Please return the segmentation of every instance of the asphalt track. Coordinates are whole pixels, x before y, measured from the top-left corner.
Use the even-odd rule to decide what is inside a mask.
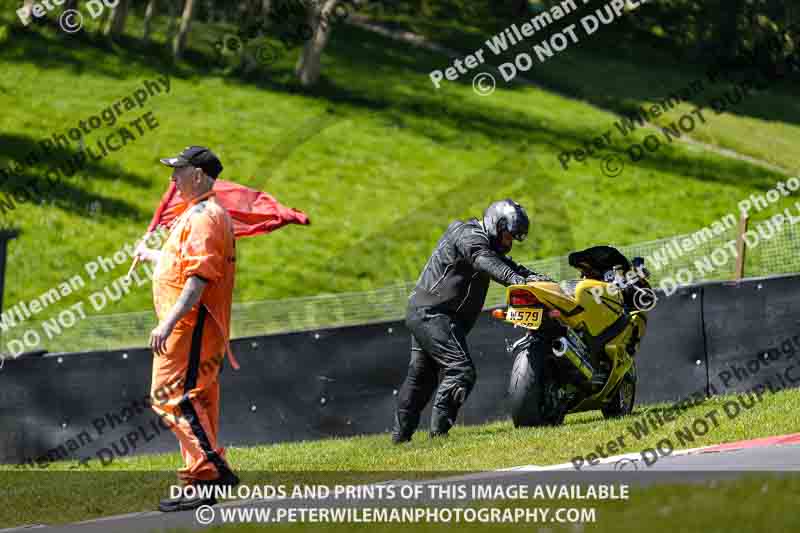
[[[398,487],[411,485],[468,486],[474,485],[501,487],[567,484],[571,485],[628,484],[632,490],[657,483],[697,483],[735,478],[747,473],[761,472],[779,475],[800,474],[800,434],[795,434],[686,450],[676,451],[655,461],[646,461],[637,453],[608,457],[592,465],[587,465],[577,471],[572,463],[547,466],[528,465],[502,470],[455,476],[420,482],[394,480],[378,484]],[[111,531],[121,533],[160,532],[176,528],[197,529],[221,524],[219,509],[241,507],[247,508],[312,507],[336,507],[351,506],[390,507],[398,505],[435,506],[439,505],[460,506],[467,504],[469,500],[452,501],[423,498],[402,502],[381,500],[335,501],[331,498],[312,500],[271,499],[229,501],[215,506],[216,516],[214,521],[207,525],[199,525],[194,512],[169,513],[151,512],[132,513],[61,526],[34,525],[0,530],[3,533],[35,530],[43,533],[72,532],[105,533]]]

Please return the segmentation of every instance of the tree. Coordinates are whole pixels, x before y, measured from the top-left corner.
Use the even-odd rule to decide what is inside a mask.
[[[181,59],[187,43],[193,14],[195,0],[186,0],[184,7],[179,29],[173,41],[173,55],[175,59]]]
[[[108,27],[109,15],[111,10],[107,8],[104,8],[101,13],[97,21],[97,33],[105,33],[104,29]]]
[[[119,0],[119,3],[114,7],[113,12],[104,32],[107,37],[116,37],[123,34],[128,12],[130,0]]]
[[[295,68],[295,72],[302,86],[306,87],[316,85],[321,72],[321,56],[329,40],[331,32],[331,19],[338,0],[321,0],[321,4],[316,1],[308,2],[307,11],[307,22],[311,32],[310,38],[306,41]]]
[[[148,42],[150,35],[152,23],[152,20],[155,13],[157,0],[149,0],[147,4],[143,25],[144,25],[143,34],[143,40]]]
[[[24,0],[23,5],[24,10],[27,14],[27,18],[30,22],[35,24],[39,19],[33,17],[32,11],[34,6],[34,0]]]
[[[166,42],[173,40],[175,35],[177,26],[177,22],[180,16],[180,9],[181,7],[180,0],[169,0],[170,15],[169,18],[168,26],[166,30]]]

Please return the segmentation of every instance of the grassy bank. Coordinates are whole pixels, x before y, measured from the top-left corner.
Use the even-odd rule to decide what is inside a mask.
[[[128,262],[89,277],[86,264],[110,256],[141,235],[166,185],[168,174],[156,159],[193,143],[208,144],[220,153],[226,168],[223,177],[266,190],[286,204],[306,210],[313,221],[311,227],[289,227],[274,234],[240,241],[235,301],[240,302],[369,289],[415,278],[439,235],[452,219],[478,215],[491,199],[512,196],[525,205],[534,218],[532,237],[514,252],[519,258],[547,257],[597,243],[631,243],[692,231],[734,210],[742,197],[771,188],[782,174],[675,142],[612,178],[603,176],[600,159],[590,159],[562,168],[557,156],[615,127],[619,118],[588,93],[564,96],[546,88],[502,86],[490,97],[477,97],[468,80],[433,90],[427,73],[450,63],[448,58],[348,26],[337,26],[324,58],[324,78],[314,90],[299,89],[291,74],[296,48],[272,64],[245,75],[214,55],[213,42],[232,27],[197,23],[186,59],[175,66],[164,56],[162,24],[156,26],[156,44],[146,45],[130,36],[113,45],[82,34],[67,36],[49,27],[23,29],[12,23],[13,12],[2,15],[0,66],[6,74],[0,82],[0,160],[23,158],[41,140],[66,131],[169,71],[170,88],[120,118],[123,124],[149,111],[159,125],[62,183],[56,190],[5,212],[3,224],[23,230],[9,248],[5,307],[35,298],[70,277],[81,275],[87,285],[36,315],[46,319],[81,301],[92,315],[151,309],[149,288],[142,287],[100,309],[89,308],[88,297],[125,273]],[[546,86],[571,94],[565,84],[593,88],[590,94],[637,106],[663,93],[661,87],[680,87],[701,73],[656,54],[646,63],[646,49],[632,57],[579,49],[563,54],[534,74],[552,80]],[[777,85],[746,104],[761,106],[770,113],[742,110],[712,118],[697,134],[712,144],[735,147],[755,157],[789,166],[796,164],[786,144],[798,140],[789,90]],[[48,165],[41,163],[0,184],[0,197],[13,192],[19,183],[39,182]],[[609,154],[620,154],[650,132],[639,129],[628,136],[614,135]],[[102,126],[87,137],[90,146],[120,126]],[[47,344],[50,350],[75,350],[77,341]],[[133,16],[130,33],[137,36],[140,22]],[[791,205],[787,197],[775,209]],[[729,144],[727,138],[753,146]],[[785,122],[777,113],[786,108]],[[75,145],[63,157],[75,154]]]
[[[505,468],[527,464],[546,465],[567,462],[578,456],[586,457],[600,446],[609,454],[606,444],[622,436],[624,444],[615,453],[640,453],[667,437],[679,449],[796,432],[800,424],[800,390],[788,390],[765,396],[749,408],[730,418],[723,414],[724,404],[734,397],[714,398],[677,414],[675,420],[650,429],[645,436],[638,424],[646,420],[648,411],[638,408],[634,416],[616,420],[604,420],[598,412],[570,415],[562,427],[514,429],[509,421],[477,426],[456,426],[447,440],[430,440],[420,431],[410,445],[391,446],[388,434],[249,447],[228,447],[228,457],[247,484],[316,482],[325,483],[363,482],[390,479],[423,479],[461,472]],[[0,467],[0,478],[7,504],[0,516],[0,525],[77,521],[105,515],[150,509],[174,478],[174,471],[180,463],[179,455],[174,453],[118,459],[105,468],[96,459],[83,466],[67,463],[53,463],[47,469],[22,471],[9,466]],[[704,434],[693,434],[694,440],[681,444],[675,431],[684,431],[698,419],[709,420],[707,413],[716,411],[719,423]],[[648,406],[651,412],[668,406]]]

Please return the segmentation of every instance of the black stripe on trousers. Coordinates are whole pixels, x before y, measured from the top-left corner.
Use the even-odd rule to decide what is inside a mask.
[[[198,440],[207,459],[214,464],[221,476],[228,469],[227,465],[211,446],[210,441],[200,422],[198,415],[188,395],[189,391],[196,387],[200,362],[204,325],[208,313],[206,307],[201,305],[199,310],[197,323],[193,331],[188,364],[184,388],[184,394],[178,405],[182,415],[187,420],[194,435]]]

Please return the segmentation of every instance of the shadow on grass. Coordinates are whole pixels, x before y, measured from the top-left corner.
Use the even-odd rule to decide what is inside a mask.
[[[2,56],[5,60],[20,63],[32,63],[43,69],[63,69],[71,71],[76,76],[90,72],[97,75],[119,80],[130,79],[131,73],[155,70],[171,74],[174,63],[163,47],[155,43],[146,43],[138,39],[122,35],[116,43],[96,34],[83,31],[72,34],[61,32],[56,21],[46,20],[38,24],[25,29],[17,24],[9,26],[9,36],[3,45]],[[118,55],[122,61],[107,61],[109,54]]]
[[[291,63],[297,51],[291,51],[267,73],[259,70],[248,73],[235,70],[227,75],[228,83],[250,85],[267,91],[316,97],[338,107],[340,113],[349,110],[377,113],[393,126],[414,131],[439,143],[463,144],[458,132],[469,131],[495,141],[516,144],[520,139],[559,152],[584,143],[595,136],[579,124],[548,124],[496,105],[488,105],[476,96],[439,95],[429,84],[428,72],[442,66],[442,55],[391,41],[359,27],[336,27],[323,59],[324,73],[318,85],[310,89],[301,88],[293,76]],[[122,37],[115,45],[86,33],[64,36],[70,38],[50,37],[18,28],[14,30],[13,49],[9,55],[12,61],[32,61],[47,68],[66,64],[78,74],[89,70],[117,79],[128,77],[134,72],[158,69],[169,70],[171,76],[186,78],[197,75],[218,77],[222,71],[210,44],[215,35],[203,35],[197,49],[188,50],[184,61],[176,66],[160,44],[144,44],[136,38]],[[661,151],[636,164],[640,167],[657,169],[699,180],[764,188],[774,185],[774,179],[746,162],[721,160],[712,164],[668,151]],[[612,98],[618,110],[631,109],[631,101],[639,101],[657,80],[649,65],[634,63],[626,59],[630,73],[649,81],[634,84]],[[569,71],[571,85],[595,86],[595,92],[602,93],[603,79],[585,78],[586,69],[576,68]],[[104,55],[115,51],[119,54],[120,61],[102,61]],[[64,42],[80,43],[85,57],[81,58],[75,46],[63,47]],[[596,63],[595,69],[603,66],[596,55],[580,59]],[[610,151],[622,154],[623,148],[611,148]],[[615,83],[615,90],[627,85]]]
[[[134,205],[122,200],[109,198],[83,189],[82,182],[95,179],[111,181],[118,179],[139,187],[150,186],[149,182],[135,175],[114,170],[90,160],[81,164],[75,159],[79,152],[62,148],[55,150],[45,159],[36,139],[16,135],[0,134],[0,170],[10,173],[8,179],[0,173],[0,189],[18,198],[15,204],[31,201],[35,203],[51,203],[74,213],[86,213],[89,208],[131,219],[141,219],[146,215]],[[34,154],[33,167],[25,163],[30,154]],[[10,166],[11,160],[16,162],[12,169]]]
[[[778,66],[768,69],[754,64],[751,58],[743,57],[733,60],[725,60],[692,49],[677,49],[667,36],[660,37],[653,33],[615,23],[588,37],[579,32],[582,40],[556,56],[519,75],[542,86],[592,103],[621,114],[636,112],[641,102],[661,100],[695,80],[705,81],[706,90],[688,100],[697,106],[708,106],[712,97],[718,97],[734,85],[722,83],[712,91],[706,76],[709,69],[719,73],[727,73],[737,80],[759,74],[769,80],[770,101],[764,103],[758,95],[728,110],[731,114],[764,120],[800,124],[800,106],[792,105],[797,83],[800,79],[800,55],[787,56]],[[532,46],[548,38],[564,25],[578,22],[578,18],[591,11],[583,9],[568,17],[499,55],[491,54],[484,42],[504,29],[504,25],[492,20],[476,21],[478,28],[467,28],[459,24],[442,25],[434,20],[421,18],[386,17],[385,22],[400,30],[411,30],[466,55],[482,47],[486,52],[487,61],[495,65],[512,61],[519,52],[531,53]],[[757,47],[754,58],[761,57],[766,51],[765,46]],[[643,6],[636,16],[648,9],[656,10],[658,6]],[[796,32],[799,25],[783,30],[789,33]],[[470,83],[471,77],[465,80],[459,79],[456,83]],[[528,20],[524,17],[516,21],[518,25]]]
[[[58,147],[45,154],[39,143],[42,139],[35,139],[18,135],[0,133],[0,168],[6,168],[6,161],[13,160],[20,164],[25,165],[25,161],[31,156],[35,158],[35,168],[40,168],[44,171],[58,168],[62,176],[73,179],[73,174],[91,174],[91,179],[110,180],[120,180],[134,186],[149,187],[152,183],[134,174],[120,173],[118,169],[111,169],[101,164],[95,163],[90,156],[84,164],[74,165],[81,151]],[[102,155],[99,149],[90,146],[93,155]],[[5,186],[4,182],[0,187]]]
[[[399,50],[386,46],[387,40],[360,28],[348,28],[349,34],[330,43],[327,53],[346,63],[348,69],[343,73],[338,62],[325,71],[319,83],[313,88],[303,91],[293,79],[290,68],[284,65],[276,65],[272,76],[255,73],[245,78],[259,88],[271,91],[295,93],[299,92],[322,99],[342,109],[349,108],[377,113],[394,126],[407,129],[440,143],[460,143],[457,132],[469,131],[506,144],[524,141],[534,146],[547,147],[556,153],[570,149],[593,138],[597,132],[587,130],[580,124],[558,124],[534,120],[514,110],[506,110],[499,106],[486,106],[482,99],[450,95],[446,98],[438,95],[434,89],[427,87],[427,73],[441,63],[441,56],[426,51],[404,47]],[[641,168],[651,168],[695,179],[723,184],[735,184],[764,189],[772,187],[778,174],[767,172],[749,163],[720,157],[713,164],[704,159],[694,160],[690,154],[678,154],[668,149],[649,154],[635,165]],[[607,152],[625,156],[626,147],[607,147]],[[420,77],[422,85],[407,81],[403,74]],[[386,73],[376,78],[376,63]],[[436,117],[435,127],[422,118]],[[601,160],[598,159],[597,170],[599,174]]]

